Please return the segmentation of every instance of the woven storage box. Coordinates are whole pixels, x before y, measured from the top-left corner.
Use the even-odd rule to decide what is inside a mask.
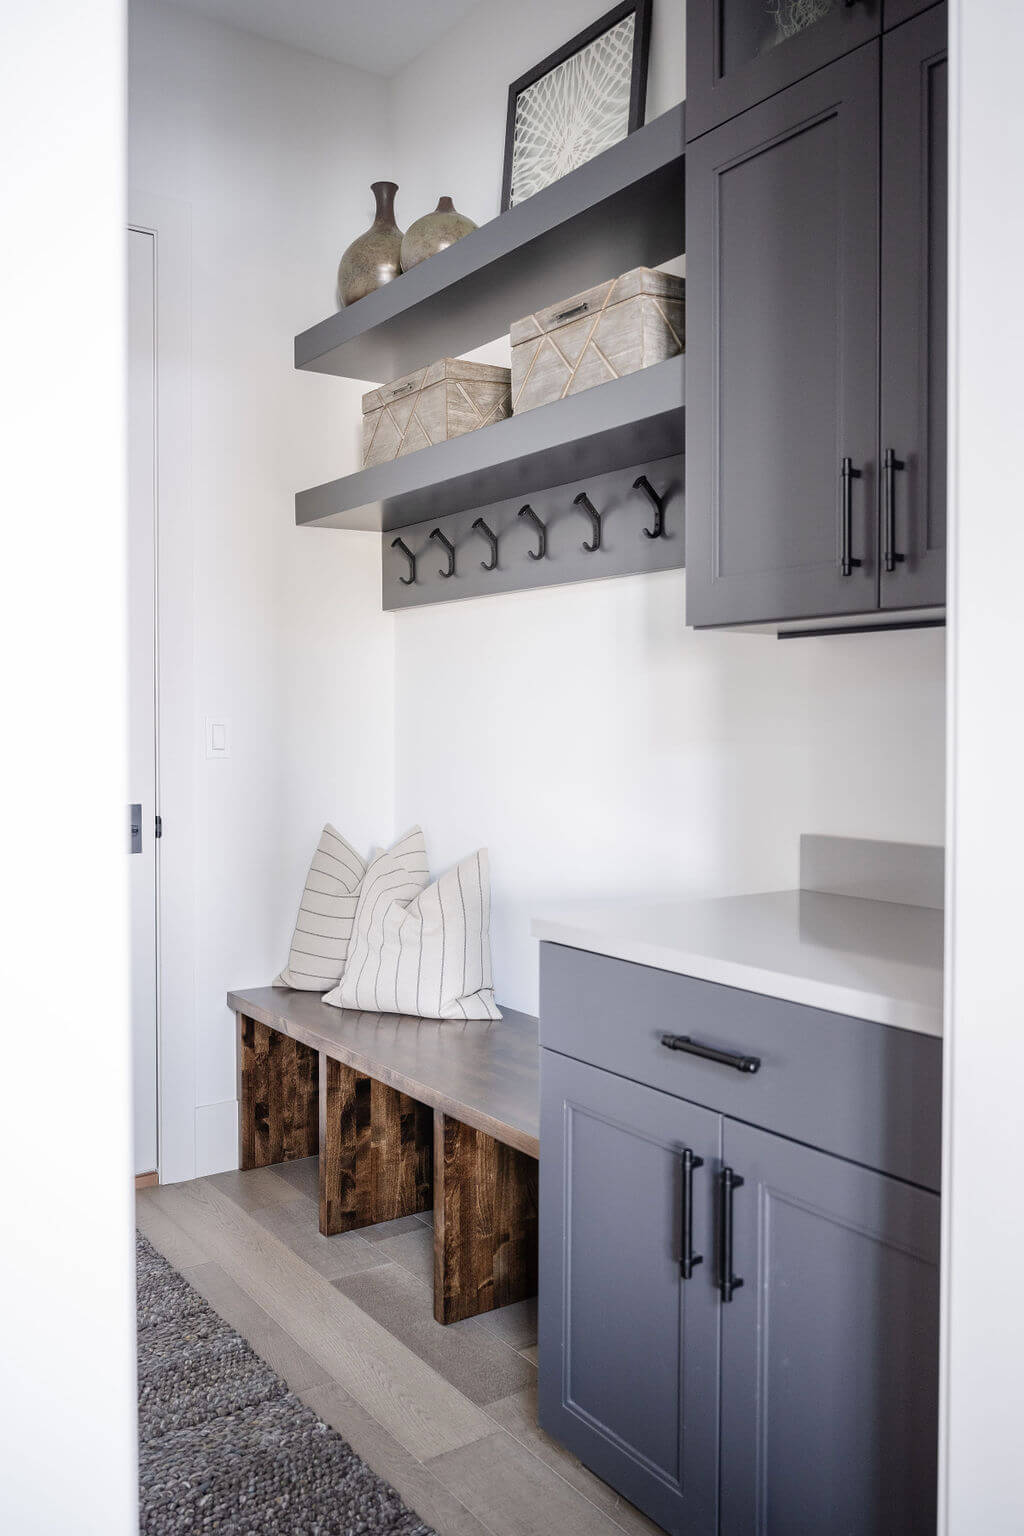
[[[684,350],[684,278],[641,267],[515,322],[511,328],[513,410],[517,413],[545,404],[662,361]]]
[[[511,412],[510,369],[448,357],[363,395],[363,467],[382,463],[508,417]]]

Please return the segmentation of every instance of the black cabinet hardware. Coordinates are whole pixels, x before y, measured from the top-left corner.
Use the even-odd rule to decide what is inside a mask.
[[[733,1274],[733,1192],[744,1185],[744,1179],[736,1175],[730,1166],[722,1169],[720,1188],[721,1208],[720,1213],[721,1257],[719,1285],[722,1303],[732,1302],[734,1291],[743,1286],[743,1279]]]
[[[861,472],[853,468],[852,461],[848,455],[842,458],[841,475],[840,520],[841,551],[840,560],[841,575],[848,578],[851,574],[854,568],[862,566],[862,561],[853,557],[851,552],[852,538],[852,481],[861,477]]]
[[[391,547],[400,549],[408,561],[410,574],[398,578],[403,585],[413,585],[416,580],[416,557],[400,537],[392,540]]]
[[[642,532],[647,539],[654,539],[663,537],[665,532],[664,523],[664,497],[657,493],[646,475],[642,474],[633,481],[633,489],[642,490],[648,497],[654,506],[654,529],[643,528]]]
[[[525,504],[518,512],[519,518],[529,520],[536,527],[538,540],[538,547],[536,551],[528,551],[529,559],[538,560],[545,558],[547,551],[547,546],[546,542],[547,534],[546,526],[529,504]]]
[[[905,554],[895,552],[895,471],[905,469],[905,462],[896,458],[894,450],[890,447],[884,454],[883,500],[883,554],[885,571],[890,573],[894,571],[897,564],[905,561]]]
[[[498,564],[498,541],[497,536],[482,517],[478,517],[472,524],[473,529],[479,531],[489,543],[491,554],[489,561],[480,561],[481,568],[486,571],[492,571],[496,569]]]
[[[759,1057],[723,1051],[693,1041],[691,1037],[667,1033],[660,1035],[660,1043],[668,1049],[691,1055],[726,1066],[747,1074],[753,1074],[759,1071],[761,1063]]]
[[[583,508],[591,520],[593,531],[591,543],[584,542],[582,548],[589,553],[597,552],[601,547],[602,530],[601,523],[601,515],[594,506],[586,492],[580,492],[574,499],[574,504]]]
[[[689,1280],[695,1267],[703,1262],[703,1256],[693,1252],[693,1172],[704,1165],[704,1160],[693,1153],[691,1149],[685,1148],[682,1154],[682,1167],[681,1258],[680,1262],[682,1279]]]
[[[429,538],[436,541],[442,545],[448,554],[448,569],[439,568],[439,575],[445,578],[452,577],[455,573],[455,558],[456,554],[455,547],[440,528],[436,527],[430,532]]]

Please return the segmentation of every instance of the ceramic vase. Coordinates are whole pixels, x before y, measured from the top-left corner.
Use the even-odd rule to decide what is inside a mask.
[[[394,215],[394,200],[398,187],[393,182],[376,182],[370,186],[376,201],[375,217],[371,226],[351,243],[343,253],[338,270],[338,296],[342,305],[347,306],[393,280],[401,271],[401,253],[403,233],[397,226]]]
[[[436,209],[413,222],[404,236],[401,246],[401,268],[406,272],[423,260],[445,249],[478,227],[473,221],[455,210],[451,197],[444,196],[440,198]]]

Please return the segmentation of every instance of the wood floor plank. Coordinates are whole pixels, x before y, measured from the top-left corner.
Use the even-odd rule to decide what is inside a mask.
[[[231,1171],[211,1176],[211,1182],[245,1209],[251,1211],[274,1205],[286,1204],[300,1197],[301,1191],[292,1183],[280,1176],[276,1168],[262,1167],[245,1172]],[[280,1164],[281,1169],[287,1168],[288,1164]]]
[[[494,1422],[409,1349],[298,1257],[289,1247],[211,1184],[204,1180],[152,1190],[146,1194],[259,1304],[277,1320],[318,1364],[409,1452],[421,1461],[465,1445],[489,1433]]]
[[[535,1456],[542,1460],[629,1536],[664,1536],[663,1531],[602,1481],[586,1469],[578,1459],[559,1445],[540,1428],[537,1422],[537,1394],[535,1385],[489,1405],[486,1411],[509,1433]]]
[[[250,1213],[255,1221],[282,1241],[312,1268],[329,1279],[356,1272],[383,1263],[386,1257],[378,1252],[377,1246],[368,1243],[356,1232],[348,1232],[332,1237],[324,1237],[319,1230],[317,1206],[296,1193],[296,1199],[283,1205],[254,1209]]]
[[[375,1472],[391,1484],[406,1504],[440,1536],[494,1536],[422,1463],[399,1444],[397,1440],[335,1383],[300,1392],[302,1399],[325,1422],[335,1429]]]
[[[428,1469],[497,1536],[595,1536],[621,1536],[621,1528],[573,1488],[563,1477],[504,1430],[499,1428],[495,1434],[429,1460]]]
[[[431,1231],[421,1223],[415,1221],[413,1230],[407,1230],[382,1239],[372,1245],[389,1261],[400,1264],[411,1272],[422,1285],[432,1288],[434,1263],[433,1240]]]
[[[295,1393],[328,1382],[330,1377],[273,1318],[233,1281],[217,1263],[210,1262],[182,1271],[183,1275],[200,1293],[223,1319],[238,1331]]]
[[[181,1270],[207,1262],[210,1256],[200,1244],[195,1241],[156,1204],[154,1198],[159,1192],[159,1185],[136,1194],[135,1207],[136,1224],[151,1243],[168,1261],[175,1269]]]

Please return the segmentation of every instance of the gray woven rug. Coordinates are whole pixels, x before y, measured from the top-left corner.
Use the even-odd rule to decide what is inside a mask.
[[[300,1401],[234,1329],[163,1259],[141,1234],[137,1234],[140,1473],[140,1531],[149,1536],[192,1536],[207,1532],[236,1536],[436,1536],[402,1502],[394,1490],[372,1472],[341,1437]]]

